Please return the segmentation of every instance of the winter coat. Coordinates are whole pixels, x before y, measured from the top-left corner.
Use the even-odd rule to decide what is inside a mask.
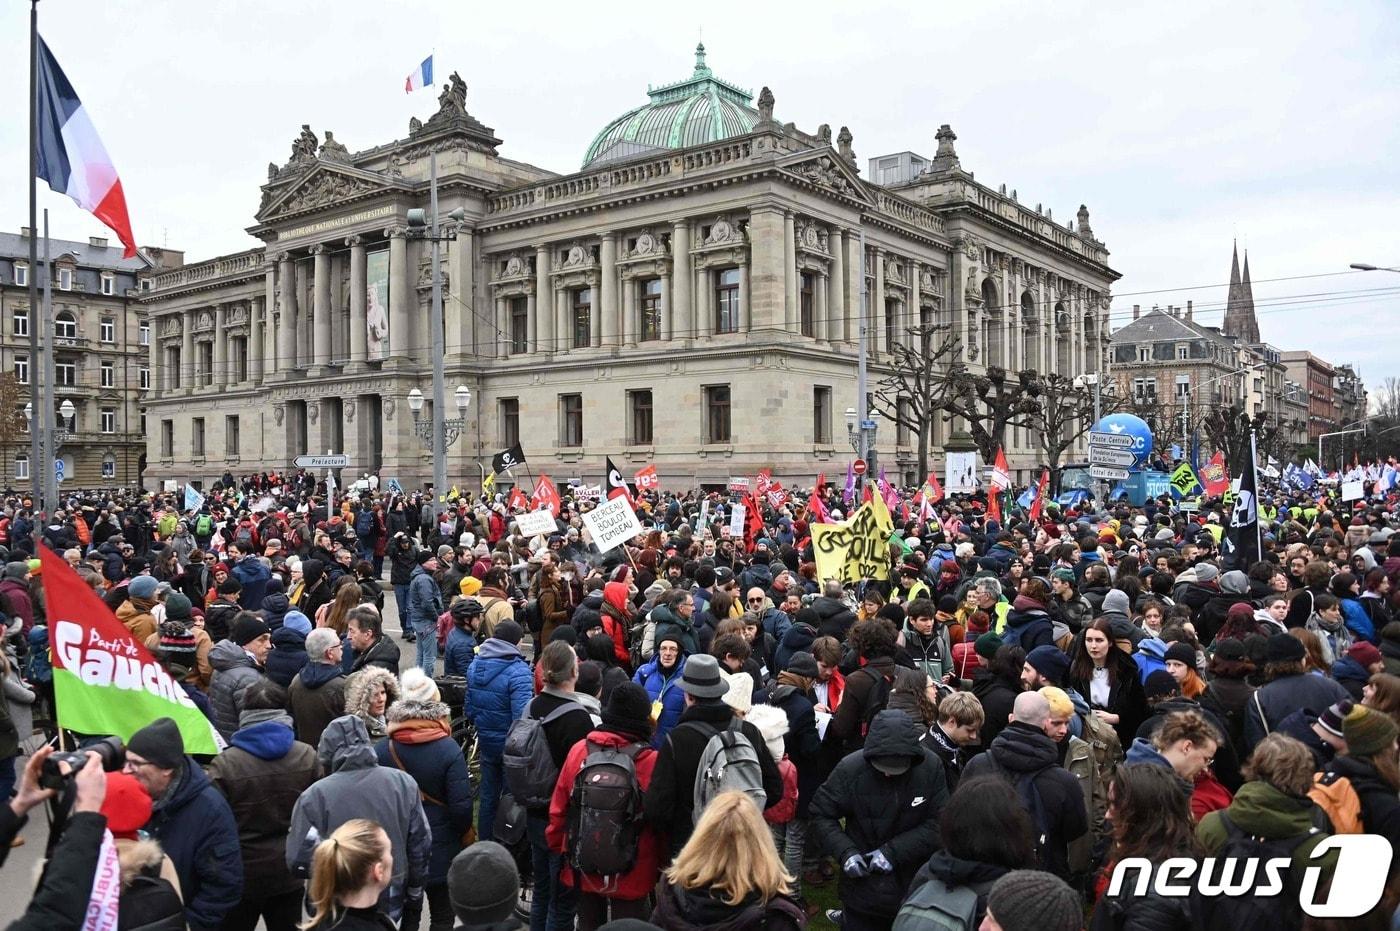
[[[1069,879],[1068,845],[1088,831],[1089,822],[1083,793],[1075,776],[1060,767],[1057,744],[1039,728],[1013,721],[992,742],[986,753],[980,754],[967,763],[962,777],[964,781],[987,775],[1001,776],[1016,788],[1024,803],[1038,794],[1040,805],[1039,819],[1033,806],[1027,806],[1036,830],[1044,837],[1042,868]]]
[[[382,635],[364,652],[354,652],[350,672],[357,672],[368,667],[379,667],[397,676],[399,670],[400,652],[398,645],[390,638]]]
[[[448,634],[444,650],[444,675],[466,677],[475,657],[476,641],[472,634],[460,628],[454,626]]]
[[[1400,803],[1395,790],[1382,780],[1373,763],[1368,760],[1344,755],[1336,756],[1326,768],[1327,773],[1346,777],[1350,782],[1360,801],[1362,827],[1365,833],[1378,834],[1387,838],[1393,847],[1400,843]]]
[[[1364,640],[1374,643],[1378,641],[1377,633],[1370,613],[1358,598],[1347,597],[1340,599],[1343,619],[1346,626],[1356,640]]]
[[[546,585],[540,589],[537,602],[538,612],[541,622],[540,643],[547,645],[550,641],[556,628],[569,622],[572,613],[568,595],[568,583],[561,581],[553,585]]]
[[[113,838],[121,876],[121,896],[118,907],[117,929],[141,929],[145,931],[185,931],[186,925],[183,903],[180,898],[179,877],[172,862],[156,841],[124,838]],[[167,891],[157,883],[136,885],[137,878],[164,880],[171,887]]]
[[[1138,643],[1137,647],[1132,657],[1138,668],[1140,681],[1145,685],[1147,679],[1154,671],[1166,671],[1165,654],[1168,645],[1157,637],[1146,637]]]
[[[1343,620],[1338,622],[1334,626],[1314,612],[1308,618],[1304,626],[1317,636],[1325,660],[1330,664],[1335,662],[1346,654],[1355,641],[1354,636]],[[1381,640],[1383,647],[1385,641]]]
[[[798,652],[810,652],[812,644],[818,636],[816,629],[805,623],[794,623],[787,630],[779,642],[773,656],[774,675],[786,669],[791,659],[792,655]]]
[[[397,676],[379,667],[371,667],[353,674],[346,679],[344,705],[344,714],[355,716],[362,721],[371,740],[377,740],[387,735],[387,709],[399,699],[399,688]],[[370,715],[369,711],[374,693],[379,686],[385,691],[385,717],[375,718]]]
[[[389,736],[378,742],[375,749],[381,766],[400,769],[409,774],[417,784],[432,838],[427,883],[445,883],[450,862],[462,848],[462,836],[471,825],[475,793],[461,748],[452,738],[448,722],[449,711],[444,703],[402,700],[389,710]]]
[[[903,631],[905,651],[913,661],[916,668],[925,673],[936,683],[953,668],[952,646],[947,626],[936,622],[932,632],[926,637],[918,632],[911,624],[906,624]]]
[[[1244,746],[1239,748],[1241,757],[1247,757],[1254,747],[1288,715],[1300,709],[1309,709],[1319,714],[1336,702],[1350,698],[1346,689],[1335,681],[1322,676],[1298,674],[1278,678],[1261,687],[1245,708]]]
[[[798,800],[795,818],[806,820],[808,815],[812,798],[828,774],[830,768],[822,751],[822,741],[817,731],[814,704],[810,695],[789,684],[777,684],[770,690],[769,703],[783,711],[788,719],[788,730],[784,737],[784,752],[797,770],[798,784]]]
[[[14,727],[14,732],[18,742],[22,744],[28,741],[34,732],[32,708],[36,700],[36,692],[26,685],[18,671],[18,666],[12,651],[7,651],[6,663],[8,667],[4,672],[0,672],[0,697],[6,706],[5,711]],[[0,765],[13,766],[14,762],[11,754],[0,758]]]
[[[314,846],[308,843],[313,828],[320,838],[328,837],[337,827],[354,818],[367,818],[377,822],[389,837],[393,856],[393,879],[380,898],[380,905],[391,915],[399,915],[407,887],[423,887],[426,878],[433,839],[416,783],[410,774],[378,765],[379,760],[361,720],[348,714],[329,723],[318,747],[318,760],[328,775],[305,790],[296,803],[286,841],[285,855],[287,864],[297,876],[308,876]]]
[[[1208,600],[1196,615],[1195,622],[1199,639],[1202,644],[1211,643],[1220,629],[1224,626],[1230,608],[1237,604],[1254,605],[1252,600],[1247,592],[1235,593],[1221,591]]]
[[[894,867],[893,874],[874,873],[862,879],[840,874],[839,898],[846,906],[866,913],[893,916],[917,871],[941,845],[938,818],[950,795],[939,757],[920,746],[907,714],[887,710],[875,716],[862,749],[844,757],[815,795],[810,811],[811,831],[824,850],[841,866],[850,856],[880,850]],[[902,776],[889,777],[876,770],[870,759],[885,756],[910,758],[912,765]]]
[[[9,603],[11,614],[20,618],[23,632],[27,633],[34,624],[34,615],[32,599],[27,581],[22,579],[4,579],[0,584],[0,593]],[[132,628],[131,624],[126,625],[143,641],[147,634]],[[119,612],[118,619],[126,623],[126,619]],[[149,614],[149,602],[144,613]]]
[[[533,682],[530,669],[516,645],[492,637],[483,643],[468,671],[468,685],[464,711],[475,725],[479,741],[490,747],[498,748],[503,746],[508,729],[513,721],[522,716],[533,695]]]
[[[214,642],[227,638],[231,630],[232,618],[241,610],[238,604],[221,596],[211,601],[205,611],[205,631]]]
[[[788,897],[779,895],[765,903],[754,896],[734,906],[726,904],[724,894],[711,894],[706,890],[687,890],[667,882],[662,884],[651,919],[652,923],[672,931],[799,931],[806,927],[806,916],[801,906]]]
[[[1147,714],[1147,705],[1138,668],[1132,658],[1116,649],[1110,649],[1108,662],[1114,665],[1115,680],[1111,686],[1107,703],[1102,709],[1119,716],[1119,723],[1112,725],[1118,735],[1121,746],[1126,747],[1132,743],[1138,727]],[[1092,701],[1091,679],[1075,679],[1071,677],[1067,684],[1087,700]]]
[[[646,897],[656,885],[665,848],[656,828],[648,825],[640,833],[634,867],[622,876],[606,877],[577,873],[572,869],[564,869],[560,875],[565,885],[578,888],[580,879],[582,891],[622,900],[636,900]],[[590,731],[585,739],[573,744],[565,759],[551,799],[546,837],[549,848],[557,853],[567,854],[569,806],[574,786],[591,746],[622,748],[638,742],[633,737],[605,728]],[[658,756],[655,750],[644,744],[633,761],[639,787],[645,793],[651,783]]]
[[[293,608],[287,594],[279,593],[264,595],[261,610],[257,612],[267,625],[271,632],[275,632],[281,629],[286,615]]]
[[[231,573],[243,587],[239,597],[240,606],[245,610],[256,611],[261,609],[264,595],[268,582],[271,578],[271,570],[257,556],[246,555],[232,567]]]
[[[685,666],[686,656],[682,654],[669,674],[661,670],[659,657],[655,657],[637,670],[632,680],[645,688],[652,702],[660,704],[660,710],[655,720],[651,745],[657,749],[679,721],[684,710],[684,693],[678,686]]]
[[[289,687],[292,680],[308,663],[308,657],[305,647],[306,635],[283,626],[272,634],[273,650],[269,653],[266,663],[266,674],[268,678],[285,688]]]
[[[346,678],[337,664],[308,663],[294,677],[289,687],[289,707],[293,720],[297,739],[313,747],[317,746],[327,723],[345,713],[345,700]]]
[[[151,612],[153,602],[142,599],[128,599],[117,608],[115,615],[140,643],[144,643],[157,632],[157,625]],[[0,583],[1,587],[6,583]]]
[[[1361,703],[1363,696],[1363,688],[1369,680],[1371,673],[1351,656],[1343,656],[1333,664],[1331,673],[1333,680],[1344,687],[1348,692],[1354,702]]]
[[[978,928],[985,917],[988,895],[993,884],[1010,870],[1002,866],[960,859],[943,850],[938,850],[917,872],[911,884],[905,901],[931,879],[938,879],[950,892],[963,888],[971,889],[977,896],[977,908],[971,927]]]
[[[1240,772],[1240,761],[1233,746],[1228,737],[1229,731],[1224,720],[1209,709],[1192,699],[1183,696],[1162,700],[1153,706],[1150,714],[1140,725],[1134,739],[1150,741],[1164,723],[1167,715],[1184,711],[1193,711],[1202,715],[1220,734],[1225,735],[1228,739],[1218,745],[1210,769],[1220,782],[1231,792],[1239,789],[1243,782]]]
[[[1094,608],[1083,596],[1076,593],[1067,601],[1053,596],[1048,609],[1053,619],[1057,619],[1064,623],[1072,633],[1077,634],[1091,622],[1094,616]]]
[[[406,622],[417,631],[428,627],[435,627],[437,618],[444,611],[441,593],[431,574],[420,565],[414,569],[409,582],[407,612]]]
[[[283,852],[293,809],[300,794],[320,777],[315,747],[295,740],[291,720],[284,712],[274,711],[244,711],[240,729],[234,733],[230,747],[214,758],[207,771],[211,782],[228,801],[238,828],[246,888],[261,896],[273,896],[298,889],[302,883],[289,872]]]
[[[158,840],[177,870],[188,923],[191,929],[220,927],[227,913],[240,901],[245,889],[239,830],[229,803],[194,761],[187,757],[166,797],[157,802],[145,830]]]
[[[972,681],[972,693],[979,699],[984,711],[984,723],[980,733],[981,747],[987,747],[1006,726],[1017,696],[1022,691],[1019,677],[1014,678],[998,675],[989,668],[980,668],[974,671]]]
[[[83,928],[106,825],[106,818],[97,812],[77,812],[72,814],[55,848],[41,883],[21,916],[8,925],[8,931],[52,931]],[[13,825],[16,831],[22,822],[16,820]],[[7,850],[9,837],[5,837]]]
[[[822,595],[812,601],[811,608],[817,612],[820,619],[818,630],[820,636],[832,636],[844,642],[851,626],[856,622],[855,612],[844,601]]]
[[[693,831],[693,810],[695,775],[705,747],[718,729],[729,727],[734,716],[731,708],[721,701],[707,701],[693,705],[685,710],[679,723],[661,744],[652,780],[646,793],[645,806],[647,820],[662,834],[669,833],[672,853],[678,852]],[[740,729],[754,747],[761,766],[767,807],[782,800],[782,779],[776,764],[769,753],[761,732],[749,722],[740,722]]]
[[[1314,817],[1316,809],[1310,799],[1288,796],[1270,784],[1262,781],[1253,781],[1244,784],[1224,812],[1239,830],[1249,835],[1269,840],[1291,838],[1310,833],[1315,825]],[[1222,812],[1207,813],[1196,826],[1196,838],[1208,855],[1215,854],[1227,841],[1229,834],[1220,816]],[[1326,831],[1313,834],[1295,849],[1292,868],[1300,875],[1311,862],[1312,852],[1319,843],[1330,835]],[[1333,851],[1319,861],[1329,873],[1335,865],[1339,853]]]
[[[893,688],[895,664],[890,657],[876,657],[858,670],[847,675],[841,702],[828,728],[827,739],[835,742],[843,756],[860,748],[863,744],[862,728],[869,715],[869,708],[877,699],[877,677],[884,677]]]
[[[215,725],[225,740],[229,740],[239,726],[239,714],[242,709],[244,691],[262,677],[262,672],[251,655],[243,647],[224,639],[210,650],[209,659],[214,671],[209,691],[210,702],[215,714]]]
[[[664,605],[653,607],[649,617],[655,626],[653,642],[658,643],[665,637],[673,637],[680,642],[682,651],[685,656],[693,655],[703,649],[697,626],[692,619],[685,619]]]
[[[1030,598],[1018,595],[1007,615],[1005,626],[1001,633],[1003,644],[1018,645],[1028,653],[1037,646],[1054,644],[1053,626],[1049,613],[1044,606]]]
[[[1125,883],[1118,895],[1112,896],[1105,894],[1094,907],[1089,924],[1089,931],[1185,931],[1192,928],[1188,897],[1168,897],[1161,894],[1152,883],[1142,896],[1135,895],[1131,884]],[[1156,876],[1162,864],[1161,860],[1152,860],[1152,875]]]

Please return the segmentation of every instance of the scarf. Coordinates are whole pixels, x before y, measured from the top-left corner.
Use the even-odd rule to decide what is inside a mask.
[[[118,931],[119,899],[121,887],[121,868],[113,836],[110,830],[104,829],[85,919],[81,931]]]
[[[396,742],[403,744],[418,744],[429,743],[444,737],[452,737],[449,723],[443,720],[409,719],[404,721],[391,722],[387,726],[387,733]]]

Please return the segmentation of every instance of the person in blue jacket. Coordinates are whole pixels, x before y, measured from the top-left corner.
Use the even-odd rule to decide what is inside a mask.
[[[243,863],[237,824],[228,802],[193,759],[185,755],[183,739],[174,719],[160,718],[135,733],[127,743],[126,770],[136,777],[156,804],[145,831],[158,841],[177,871],[189,931],[220,928],[229,912],[240,902],[244,889]]]
[[[271,577],[271,570],[254,554],[245,554],[237,543],[229,543],[226,548],[227,558],[231,565],[230,573],[243,586],[239,598],[240,605],[244,610],[257,611],[262,608],[262,603],[267,584]]]
[[[483,643],[469,669],[465,711],[477,731],[481,775],[478,837],[484,840],[493,840],[495,815],[503,784],[502,756],[506,735],[512,722],[523,715],[533,695],[533,675],[518,646],[523,634],[520,625],[511,619],[496,624],[492,637]]]
[[[684,668],[686,657],[678,634],[666,633],[661,636],[656,645],[656,653],[652,660],[640,667],[634,675],[633,681],[645,688],[652,702],[655,724],[651,744],[658,749],[672,728],[678,724],[684,709],[684,692],[678,687]]]
[[[469,668],[475,658],[476,642],[473,631],[479,618],[484,612],[482,605],[474,598],[463,598],[454,603],[449,611],[453,626],[447,637],[444,652],[444,676],[467,676]]]
[[[1344,623],[1356,640],[1364,640],[1374,644],[1378,642],[1374,624],[1370,614],[1360,600],[1360,581],[1356,575],[1348,572],[1342,572],[1332,577],[1331,584],[1331,593],[1339,599],[1341,606]]]

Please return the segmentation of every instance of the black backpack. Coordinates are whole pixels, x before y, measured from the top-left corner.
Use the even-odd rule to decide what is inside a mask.
[[[1217,864],[1234,859],[1234,874],[1229,885],[1243,885],[1244,872],[1254,866],[1253,882],[1241,894],[1203,896],[1197,890],[1191,894],[1190,907],[1193,927],[1227,928],[1231,931],[1287,931],[1301,927],[1303,915],[1298,906],[1302,875],[1291,866],[1282,873],[1284,890],[1272,895],[1261,895],[1258,890],[1269,882],[1264,865],[1271,858],[1291,859],[1300,845],[1322,832],[1315,825],[1306,833],[1284,838],[1267,839],[1247,834],[1223,811],[1216,812],[1227,835],[1225,842],[1213,855]],[[1217,872],[1211,878],[1218,883],[1224,878]]]
[[[643,797],[635,767],[636,757],[646,745],[637,742],[621,748],[596,744],[588,740],[586,757],[574,781],[567,813],[567,855],[569,864],[579,872],[592,876],[615,877],[628,873],[635,866],[643,824]]]
[[[184,908],[180,896],[169,881],[159,876],[159,867],[145,869],[136,874],[128,885],[122,887],[119,900],[118,931],[186,931]]]
[[[867,736],[870,726],[877,714],[887,708],[892,687],[892,681],[879,672],[864,666],[860,671],[868,674],[873,677],[874,683],[869,694],[869,700],[862,717],[860,729],[860,735],[862,740]]]

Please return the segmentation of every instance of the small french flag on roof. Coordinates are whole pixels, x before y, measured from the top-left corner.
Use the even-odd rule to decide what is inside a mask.
[[[120,179],[81,102],[44,41],[38,40],[38,83],[37,92],[38,130],[35,142],[37,159],[36,176],[45,180],[54,191],[68,196],[114,231],[123,245],[126,259],[136,256],[136,247]]]
[[[433,84],[433,57],[430,53],[413,72],[408,75],[405,84],[405,92],[409,94],[413,91]]]

